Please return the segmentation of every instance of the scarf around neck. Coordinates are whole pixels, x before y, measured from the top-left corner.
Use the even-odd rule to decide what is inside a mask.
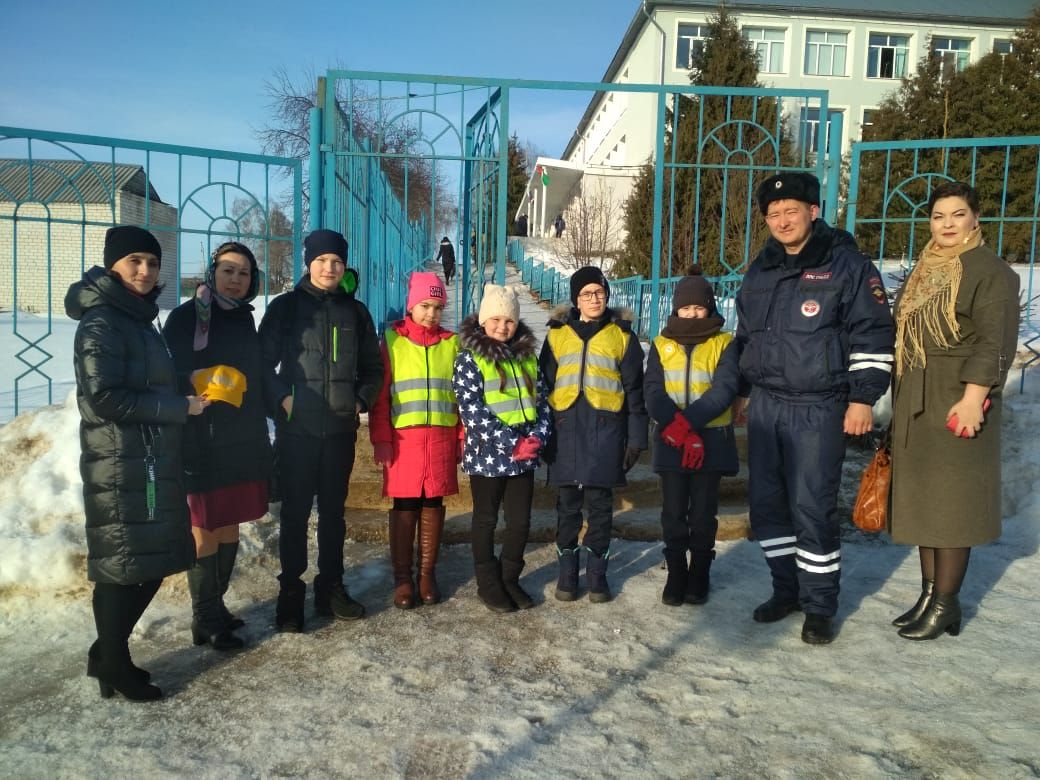
[[[661,335],[673,340],[684,346],[699,344],[705,341],[719,332],[724,324],[723,318],[715,313],[703,319],[683,318],[676,315],[669,316],[666,326],[662,331]]]
[[[927,244],[904,286],[895,315],[896,328],[895,361],[897,378],[908,368],[926,366],[926,336],[941,349],[948,349],[956,341],[960,331],[956,318],[956,302],[963,271],[960,255],[982,245],[981,228],[975,227],[960,246],[941,248],[932,240]]]
[[[227,297],[216,292],[211,281],[208,277],[206,281],[197,288],[194,300],[196,316],[196,324],[193,343],[193,351],[201,351],[207,348],[212,316],[212,305],[214,300],[220,308],[226,310],[232,310],[244,305],[245,301]]]

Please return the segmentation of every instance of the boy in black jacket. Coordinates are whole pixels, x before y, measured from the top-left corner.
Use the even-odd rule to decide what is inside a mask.
[[[314,609],[317,614],[351,620],[363,617],[365,607],[350,597],[343,583],[344,505],[353,464],[359,416],[375,401],[382,383],[383,369],[374,323],[366,306],[354,297],[357,274],[345,266],[349,246],[341,233],[317,229],[304,240],[307,274],[293,290],[272,300],[259,328],[265,371],[265,396],[276,425],[276,471],[282,495],[280,530],[281,585],[276,610],[276,627],[281,631],[303,631],[305,586],[301,578],[307,567],[307,526],[315,495],[318,503],[318,573],[314,581]]]

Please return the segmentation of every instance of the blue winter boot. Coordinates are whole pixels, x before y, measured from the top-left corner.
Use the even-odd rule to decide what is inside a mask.
[[[559,566],[559,577],[555,592],[555,599],[562,601],[573,601],[578,598],[579,548],[567,549],[562,549],[557,546]]]
[[[593,551],[586,548],[588,552],[586,567],[586,577],[589,590],[589,601],[595,603],[603,603],[611,601],[612,597],[606,575],[609,554],[609,550],[601,556],[597,556]]]

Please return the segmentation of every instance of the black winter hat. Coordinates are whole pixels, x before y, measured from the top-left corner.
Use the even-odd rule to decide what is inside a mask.
[[[676,315],[679,309],[691,305],[703,306],[708,309],[710,313],[716,311],[716,302],[714,292],[711,285],[702,274],[702,270],[700,264],[694,264],[688,269],[687,274],[676,285],[673,297],[672,315]]]
[[[584,287],[590,284],[597,284],[603,287],[606,293],[607,300],[609,300],[610,290],[608,281],[600,269],[593,266],[585,266],[577,270],[570,278],[570,297],[573,305],[577,306],[578,295]]]
[[[778,200],[791,199],[818,206],[820,202],[820,182],[814,175],[802,172],[787,172],[772,176],[761,183],[757,192],[757,198],[760,211],[765,214],[770,203]]]
[[[320,229],[312,232],[304,239],[304,263],[309,266],[312,260],[324,254],[335,254],[346,264],[349,251],[347,242],[343,235],[336,231],[325,229]]]
[[[108,229],[105,236],[103,254],[104,267],[110,271],[114,264],[124,257],[137,252],[145,252],[155,255],[161,266],[162,252],[160,244],[153,234],[146,230],[137,226],[129,225],[112,227]]]

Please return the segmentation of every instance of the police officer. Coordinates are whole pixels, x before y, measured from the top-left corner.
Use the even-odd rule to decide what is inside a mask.
[[[751,529],[763,550],[772,574],[773,595],[753,611],[756,622],[774,622],[798,610],[806,613],[801,638],[810,645],[832,642],[842,561],[836,505],[844,455],[844,434],[861,435],[872,429],[872,407],[889,386],[893,361],[894,325],[878,269],[859,250],[852,236],[819,220],[819,181],[808,173],[794,172],[776,175],[761,183],[756,199],[772,236],[746,271],[737,299],[740,370],[752,386],[748,411],[749,498]]]
[[[648,421],[643,399],[643,351],[626,315],[609,307],[609,285],[600,268],[588,266],[576,270],[570,280],[571,303],[554,312],[539,361],[549,392],[549,403],[554,415],[555,435],[543,458],[549,463],[548,481],[559,489],[557,505],[558,521],[557,542],[560,570],[555,597],[566,602],[578,598],[579,536],[583,506],[588,505],[588,528],[583,541],[588,554],[586,573],[590,602],[605,602],[612,599],[606,577],[612,526],[613,487],[626,485],[625,477],[647,445]]]

